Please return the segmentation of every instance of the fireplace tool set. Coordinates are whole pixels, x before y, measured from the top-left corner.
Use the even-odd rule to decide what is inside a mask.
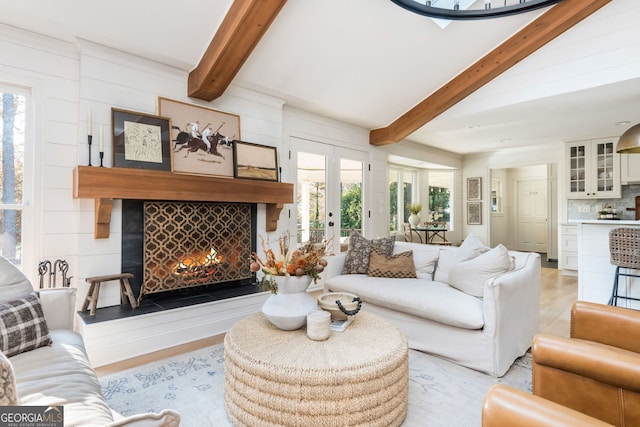
[[[56,288],[56,270],[60,273],[61,277],[62,287],[69,287],[70,285],[71,277],[67,277],[69,266],[65,260],[58,259],[52,264],[50,260],[41,261],[38,265],[39,285],[41,289],[45,287],[45,276],[48,276],[47,288]]]

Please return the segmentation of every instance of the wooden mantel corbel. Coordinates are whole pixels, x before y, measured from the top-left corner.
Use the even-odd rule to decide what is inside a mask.
[[[73,198],[95,198],[95,226],[94,235],[95,239],[108,238],[114,199],[156,200],[199,201],[249,203],[266,203],[266,232],[275,231],[280,214],[285,204],[293,203],[293,184],[277,182],[236,179],[180,174],[170,172],[121,168],[105,168],[85,166],[79,166],[74,169],[73,180]]]
[[[95,219],[94,238],[98,239],[109,238],[110,234],[110,226],[113,203],[113,198],[95,198]]]

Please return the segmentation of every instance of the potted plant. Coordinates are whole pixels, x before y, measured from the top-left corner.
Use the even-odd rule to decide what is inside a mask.
[[[416,227],[419,225],[420,221],[419,213],[421,212],[422,206],[421,204],[417,203],[413,204],[411,203],[407,205],[407,207],[411,215],[409,216],[408,220],[412,227]]]

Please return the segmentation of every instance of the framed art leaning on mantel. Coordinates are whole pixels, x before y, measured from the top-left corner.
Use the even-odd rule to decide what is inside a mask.
[[[225,177],[233,178],[234,174],[233,165],[233,141],[240,138],[240,116],[189,103],[158,97],[158,114],[171,118],[172,130],[172,164],[173,172]]]
[[[170,138],[170,120],[164,117],[112,108],[113,153],[113,166],[118,167],[171,171]]]
[[[276,147],[262,145],[241,141],[234,141],[234,178],[241,178],[272,181],[278,181],[278,168],[277,151]]]

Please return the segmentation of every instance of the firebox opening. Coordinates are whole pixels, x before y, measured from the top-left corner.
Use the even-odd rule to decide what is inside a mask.
[[[249,268],[251,252],[256,250],[256,226],[257,205],[241,203],[167,202],[148,202],[140,200],[122,200],[122,272],[130,272],[135,276],[130,282],[134,295],[139,299],[139,307],[133,311],[128,305],[99,308],[95,316],[84,320],[90,323],[198,304],[262,292]],[[151,225],[145,218],[145,210],[159,213],[160,221]]]

